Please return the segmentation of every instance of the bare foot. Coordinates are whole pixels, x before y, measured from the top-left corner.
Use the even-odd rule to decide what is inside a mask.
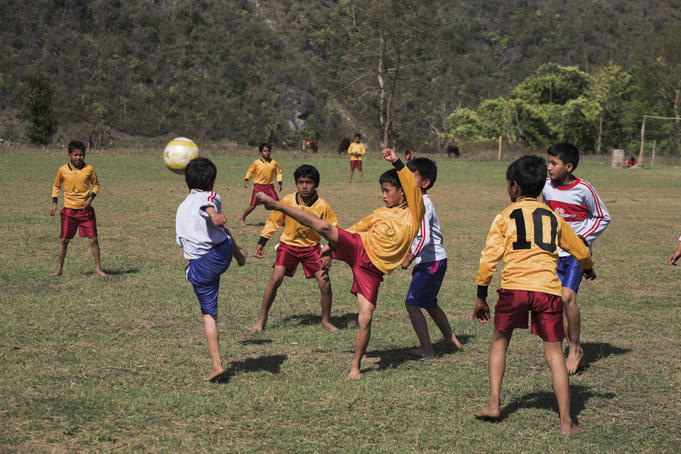
[[[451,347],[455,347],[457,350],[462,348],[462,344],[460,342],[452,332],[452,336],[451,339],[445,339],[445,343],[446,345]]]
[[[585,432],[580,427],[574,424],[570,423],[570,425],[566,425],[566,426],[561,425],[561,429],[560,434],[568,436],[571,435],[579,434]]]
[[[480,419],[495,420],[499,418],[501,414],[499,408],[495,408],[493,409],[489,407],[485,407],[474,415],[476,418]]]
[[[244,219],[242,217],[240,220],[240,226],[245,226],[246,224]]]
[[[583,356],[583,351],[580,345],[575,347],[571,345],[570,350],[568,356],[566,360],[566,367],[569,375],[573,375],[582,367],[584,367]]]
[[[256,196],[256,200],[262,203],[267,210],[271,210],[274,208],[275,204],[276,201],[272,198],[266,194],[259,192]]]
[[[62,270],[59,270],[51,274],[51,276],[58,276],[62,275]]]
[[[338,331],[338,328],[330,322],[326,321],[322,321],[322,328],[333,332]]]
[[[358,368],[356,368],[352,367],[350,372],[348,376],[347,377],[348,380],[357,380],[361,379],[361,374]]]
[[[105,277],[109,276],[108,274],[104,272],[100,269],[99,270],[95,270],[95,273],[100,276]]]
[[[252,333],[256,333],[261,332],[265,330],[266,321],[261,320],[259,319],[256,323],[250,330]]]
[[[422,348],[416,348],[409,350],[409,353],[422,358],[434,358],[435,356],[434,352],[430,352],[426,353]]]
[[[224,368],[220,367],[220,368],[212,370],[210,375],[204,378],[204,381],[213,381],[225,373],[226,370]]]

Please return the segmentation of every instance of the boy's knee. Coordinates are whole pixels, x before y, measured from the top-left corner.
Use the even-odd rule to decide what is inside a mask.
[[[64,238],[60,239],[60,245],[67,246],[69,244],[70,240],[69,238]]]

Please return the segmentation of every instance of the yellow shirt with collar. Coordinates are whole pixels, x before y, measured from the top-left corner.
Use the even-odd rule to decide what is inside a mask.
[[[276,177],[277,182],[281,183],[283,178],[281,169],[277,162],[272,159],[267,161],[261,157],[253,162],[247,171],[244,180],[250,180],[253,176],[253,184],[260,184],[264,185],[273,184],[275,177]]]
[[[52,198],[58,198],[63,184],[64,196],[64,208],[77,209],[83,209],[86,200],[90,194],[97,194],[100,187],[96,174],[92,166],[84,163],[81,169],[75,168],[70,162],[60,167],[57,173],[52,190]]]
[[[362,161],[362,155],[364,155],[366,151],[363,143],[352,142],[349,147],[348,150],[348,154],[350,154],[350,160],[353,161],[358,160]],[[359,155],[360,156],[356,156],[356,155],[352,153],[358,153]]]

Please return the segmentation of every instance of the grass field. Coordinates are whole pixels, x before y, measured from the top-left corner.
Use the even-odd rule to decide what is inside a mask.
[[[417,360],[407,352],[418,344],[403,305],[411,274],[398,269],[382,284],[362,380],[346,381],[356,332],[356,299],[349,293],[351,274],[345,263],[335,262],[331,274],[334,296],[332,320],[341,330],[333,334],[320,329],[319,293],[315,281],[306,281],[300,273],[284,281],[271,312],[267,331],[254,336],[248,331],[258,316],[263,291],[271,271],[274,241],[267,245],[265,260],[250,259],[244,268],[232,267],[223,275],[219,306],[222,357],[229,370],[225,383],[203,383],[210,366],[199,310],[190,285],[184,278],[182,251],[174,245],[174,215],[186,192],[183,178],[165,170],[159,152],[120,149],[93,153],[85,160],[94,165],[103,187],[95,202],[105,278],[95,277],[87,239],[76,238],[70,244],[63,275],[55,278],[59,217],[48,216],[50,185],[66,154],[34,150],[0,153],[0,184],[2,188],[0,275],[0,452],[146,451],[219,452],[679,452],[681,448],[681,353],[680,269],[665,264],[681,232],[681,168],[674,167],[634,170],[610,169],[609,163],[586,160],[576,173],[596,186],[614,220],[595,246],[597,281],[583,283],[578,300],[582,310],[582,339],[589,368],[571,379],[572,415],[587,432],[571,438],[559,437],[558,414],[540,340],[526,332],[516,332],[510,347],[502,401],[502,421],[495,423],[479,422],[471,415],[487,403],[487,356],[493,327],[474,325],[470,318],[474,303],[476,266],[493,216],[508,204],[504,176],[507,163],[462,161],[438,156],[439,176],[431,195],[442,223],[450,262],[439,300],[464,348],[457,353],[437,344],[435,360]],[[329,202],[346,228],[382,204],[376,178],[388,165],[374,156],[365,162],[366,183],[346,184],[348,161],[332,157],[298,158],[276,150],[272,155],[285,169],[284,194],[293,190],[292,171],[303,161],[319,167],[322,177],[319,193]],[[259,207],[241,228],[237,221],[251,194],[241,186],[243,174],[255,155],[228,156],[205,152],[218,166],[217,186],[232,234],[252,253],[267,213]],[[431,336],[438,341],[438,329],[430,323]],[[499,284],[498,272],[491,290]]]

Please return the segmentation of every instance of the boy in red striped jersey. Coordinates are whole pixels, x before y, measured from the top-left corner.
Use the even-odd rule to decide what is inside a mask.
[[[559,143],[551,146],[547,151],[549,158],[548,172],[549,177],[542,193],[544,202],[555,212],[560,215],[587,245],[591,253],[594,240],[603,232],[610,222],[610,215],[593,187],[586,181],[578,178],[573,175],[579,161],[579,151],[574,145],[567,143]],[[564,327],[569,346],[569,352],[566,362],[568,373],[573,374],[583,365],[583,352],[580,343],[580,310],[576,302],[576,298],[582,274],[576,261],[566,252],[559,248],[559,259],[557,271],[563,287],[562,298],[564,309]]]

